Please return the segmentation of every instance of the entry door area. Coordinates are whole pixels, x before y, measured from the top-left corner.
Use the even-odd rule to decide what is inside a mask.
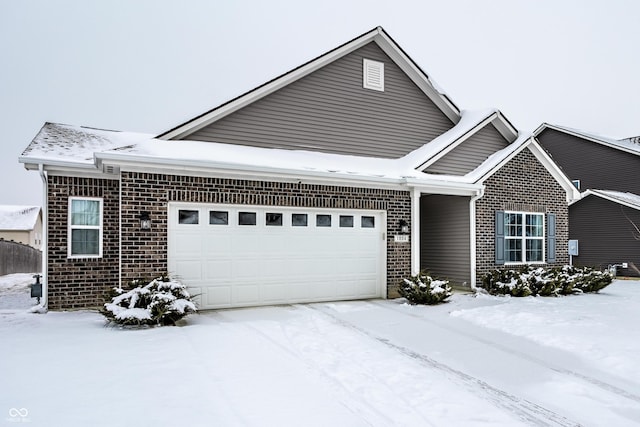
[[[307,302],[376,298],[385,295],[386,280],[385,215],[383,211],[342,210],[177,203],[169,203],[168,222],[168,259],[169,273],[176,275],[186,285],[201,309],[208,309]]]

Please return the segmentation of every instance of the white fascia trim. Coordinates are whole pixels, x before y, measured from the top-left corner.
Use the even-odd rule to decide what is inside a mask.
[[[554,178],[565,190],[567,199],[567,203],[580,198],[580,192],[573,184],[569,178],[560,170],[558,166],[541,147],[536,141],[532,135],[521,145],[480,178],[476,183],[483,183],[496,172],[527,147],[537,159]]]
[[[229,114],[234,112],[278,90],[315,71],[343,56],[363,46],[373,40],[380,32],[382,28],[378,27],[336,50],[332,51],[301,67],[287,73],[281,77],[274,80],[246,94],[239,97],[225,105],[221,106],[198,118],[188,122],[181,126],[165,134],[157,139],[168,140],[182,137],[198,130]]]
[[[194,132],[280,89],[361,47],[373,41],[381,48],[442,111],[451,120],[456,124],[460,119],[460,111],[446,96],[438,91],[428,78],[402,50],[384,31],[381,27],[377,28],[338,48],[266,84],[243,95],[228,103],[221,106],[198,118],[188,122],[162,135],[159,139],[167,140],[179,138]]]
[[[640,210],[640,206],[612,197],[597,190],[593,190],[589,189],[581,194],[581,200],[590,195],[596,196],[612,202],[618,204],[637,210]],[[574,200],[568,205],[573,205],[580,200]]]
[[[424,194],[437,194],[444,195],[467,196],[472,196],[474,195],[483,188],[483,184],[453,182],[447,181],[435,181],[432,183],[422,180],[406,178],[405,181],[405,185],[418,190]]]
[[[41,165],[50,169],[52,168],[76,170],[81,169],[90,170],[95,169],[94,163],[87,163],[73,162],[61,160],[55,160],[43,158],[29,157],[19,157],[18,162],[24,164],[26,170],[38,170]]]
[[[352,175],[347,173],[299,170],[295,169],[260,166],[242,165],[204,161],[167,159],[145,156],[137,156],[128,159],[126,155],[119,154],[95,153],[99,169],[103,164],[119,166],[121,170],[150,172],[167,171],[172,174],[181,173],[217,176],[235,176],[264,178],[280,180],[313,180],[352,185],[356,184],[383,185],[397,187],[404,183],[404,179],[359,175]]]
[[[430,166],[442,158],[451,151],[480,130],[490,123],[498,116],[498,112],[494,112],[486,118],[477,124],[453,142],[440,151],[439,153],[430,158],[415,169],[422,172]]]
[[[573,183],[552,159],[547,153],[537,142],[534,137],[531,137],[526,145],[533,154],[554,178],[566,191],[567,203],[571,203],[573,201],[581,198],[580,192]]]
[[[405,72],[411,79],[444,113],[455,125],[460,119],[460,111],[449,99],[446,95],[439,92],[428,76],[421,69],[417,67],[413,60],[406,55],[403,51],[382,29],[374,39],[383,51],[393,60],[395,64]]]
[[[546,129],[551,129],[560,132],[585,140],[599,144],[621,151],[640,156],[640,151],[629,149],[629,148],[613,144],[607,141],[600,139],[595,136],[570,130],[559,126],[552,125],[547,123],[543,123],[534,131],[533,135],[537,137],[541,133]]]
[[[492,123],[498,131],[506,140],[510,142],[514,142],[518,138],[519,132],[508,120],[500,111],[497,111],[498,116],[496,120]]]

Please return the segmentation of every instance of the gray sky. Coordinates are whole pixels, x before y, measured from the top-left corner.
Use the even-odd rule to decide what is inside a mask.
[[[45,121],[157,134],[257,86],[379,25],[421,66],[462,109],[498,107],[519,130],[532,131],[543,121],[619,138],[640,135],[640,2],[633,0],[526,0],[368,1],[324,0],[320,2],[290,1],[94,0],[90,1],[26,0],[0,0],[0,204],[42,204],[41,183],[37,172],[26,172],[17,159]]]

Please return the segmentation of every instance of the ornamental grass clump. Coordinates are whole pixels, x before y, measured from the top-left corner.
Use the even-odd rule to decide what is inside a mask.
[[[434,279],[425,273],[420,273],[407,279],[403,279],[400,285],[399,290],[400,295],[408,300],[411,304],[425,304],[430,305],[437,304],[442,302],[451,296],[451,288],[446,280],[438,280]]]
[[[196,307],[184,285],[178,281],[167,276],[163,276],[148,282],[140,280],[136,280],[131,283],[132,289],[126,291],[120,288],[114,288],[111,302],[105,303],[101,312],[109,322],[127,326],[158,325],[175,325],[177,321],[189,314],[197,311]]]
[[[602,271],[587,267],[580,267],[568,266],[547,268],[528,266],[524,266],[518,269],[496,269],[486,274],[483,278],[482,287],[493,295],[530,296],[554,296],[567,295],[591,292],[597,292],[610,284],[613,280],[613,275],[607,271]]]

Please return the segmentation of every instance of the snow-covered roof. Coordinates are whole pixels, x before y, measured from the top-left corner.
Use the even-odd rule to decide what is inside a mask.
[[[568,127],[544,123],[533,133],[537,136],[546,128],[552,129],[578,137],[587,140],[614,148],[634,154],[640,155],[640,137],[634,137],[623,139],[618,139]]]
[[[522,135],[506,148],[495,153],[483,162],[478,168],[463,176],[424,173],[418,169],[427,161],[442,152],[444,148],[476,131],[498,115],[497,110],[462,111],[460,121],[452,129],[400,159],[377,158],[316,152],[312,151],[276,149],[187,140],[175,141],[158,139],[149,134],[122,132],[52,123],[46,123],[19,160],[29,165],[43,164],[64,167],[90,169],[101,168],[101,163],[117,164],[126,163],[161,165],[168,168],[194,167],[203,170],[229,170],[259,172],[305,176],[329,176],[339,179],[353,179],[377,181],[386,180],[397,184],[412,181],[416,184],[427,182],[438,185],[475,185],[494,168],[528,142],[529,135]]]
[[[590,195],[592,195],[603,198],[610,201],[630,207],[637,210],[640,210],[640,195],[632,193],[607,190],[588,190],[583,193],[581,200]]]
[[[45,162],[49,164],[54,163],[94,167],[94,153],[126,146],[144,140],[151,139],[154,135],[100,129],[47,122],[25,150],[20,158],[28,159],[35,164]]]
[[[35,227],[40,211],[40,207],[36,206],[26,206],[4,205],[0,205],[0,230],[7,231],[20,231],[31,230]]]

